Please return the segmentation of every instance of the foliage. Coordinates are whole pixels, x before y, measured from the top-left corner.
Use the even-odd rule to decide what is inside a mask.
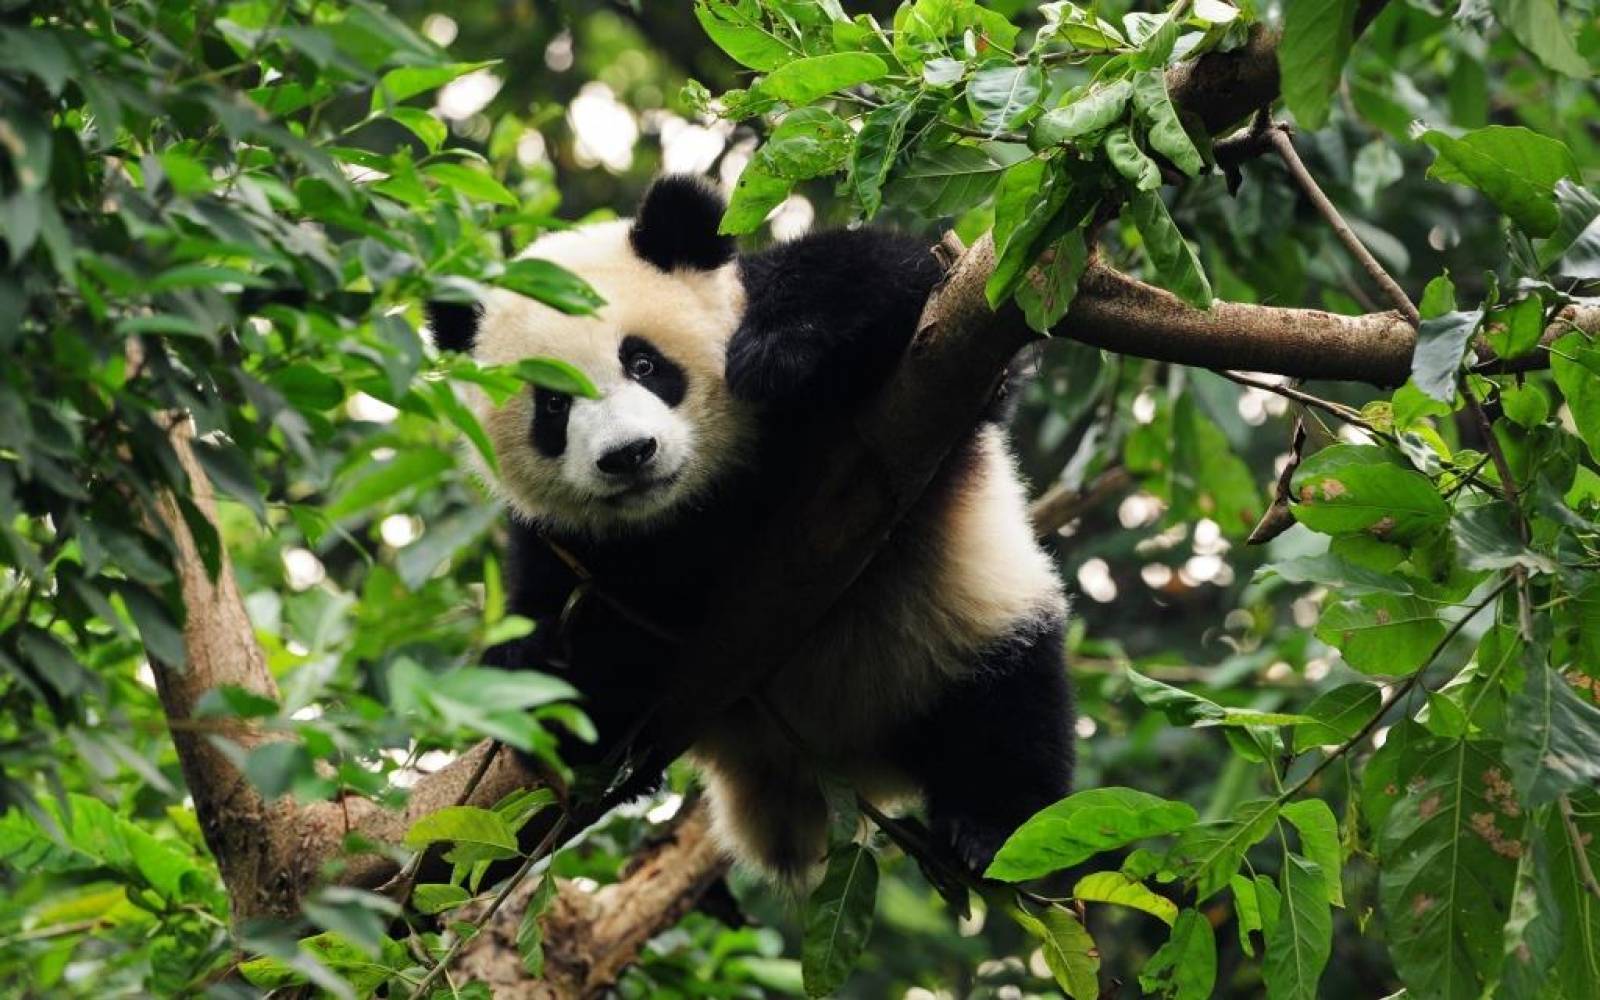
[[[1172,101],[1164,70],[1240,49],[1281,6],[1283,97],[1308,166],[1424,314],[1411,381],[1391,393],[1331,386],[1327,410],[1295,409],[1311,443],[1292,444],[1282,398],[1210,375],[1053,340],[1016,424],[1023,467],[1043,486],[1126,469],[1137,492],[1071,527],[1059,558],[1085,594],[1071,644],[1085,717],[1078,792],[1019,829],[977,893],[940,868],[907,827],[839,830],[827,875],[803,907],[734,876],[739,902],[769,926],[733,928],[697,913],[654,940],[618,988],[624,996],[1049,992],[1088,998],[1118,982],[1160,995],[1584,997],[1600,977],[1600,903],[1589,893],[1600,856],[1600,576],[1600,353],[1589,330],[1540,337],[1600,277],[1595,5],[1588,1],[1091,4],[923,0],[843,6],[830,0],[702,0],[550,15],[294,1],[114,6],[61,0],[0,12],[0,350],[0,804],[0,976],[52,995],[195,992],[235,970],[261,990],[308,982],[336,995],[408,994],[471,929],[454,911],[494,897],[490,860],[535,863],[516,833],[561,811],[538,792],[424,818],[407,845],[447,844],[454,877],[416,886],[404,911],[389,898],[329,885],[307,894],[300,921],[229,929],[226,894],[205,847],[144,660],[182,669],[184,609],[154,505],[169,490],[212,571],[231,561],[283,699],[216,691],[197,723],[268,796],[404,798],[416,766],[488,737],[548,756],[554,726],[585,727],[559,680],[478,667],[479,651],[528,627],[505,614],[493,508],[468,483],[473,462],[495,462],[454,386],[511,394],[530,380],[582,390],[581,374],[542,364],[495,372],[434,353],[417,304],[501,285],[577,312],[599,304],[590,289],[545,262],[506,260],[543,229],[629,199],[666,152],[620,167],[585,146],[578,106],[596,82],[661,146],[698,111],[734,193],[725,229],[750,235],[803,200],[826,222],[862,217],[995,239],[990,297],[1047,330],[1067,312],[1090,259],[1135,272],[1201,309],[1218,299],[1380,310],[1328,230],[1274,165],[1249,163],[1232,198],[1201,119]],[[622,812],[549,861],[515,944],[528,970],[544,961],[539,914],[561,877],[610,882],[686,779],[677,774],[662,799]],[[1285,499],[1298,525],[1259,551],[1237,548],[1268,505],[1285,449],[1298,459]],[[223,500],[213,528],[166,433],[177,412],[193,421],[202,473]],[[493,79],[503,88],[470,112],[448,115],[437,88]],[[1015,884],[1071,868],[1069,905]],[[281,737],[246,751],[228,738],[243,723]],[[1528,371],[1481,370],[1485,345]],[[444,13],[457,37],[446,52],[428,23]]]

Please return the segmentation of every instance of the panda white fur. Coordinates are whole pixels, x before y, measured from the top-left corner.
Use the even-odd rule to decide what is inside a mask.
[[[542,237],[524,252],[581,274],[607,302],[592,316],[570,316],[510,292],[494,291],[480,307],[430,306],[436,341],[492,364],[539,356],[565,359],[584,371],[602,393],[592,401],[534,388],[495,407],[481,395],[473,403],[496,449],[499,475],[485,477],[513,514],[507,568],[510,610],[536,620],[535,634],[492,651],[498,665],[563,672],[581,690],[600,733],[599,751],[565,745],[564,756],[591,761],[638,735],[673,657],[670,636],[689,634],[700,622],[718,569],[796,483],[787,459],[807,436],[848,414],[886,378],[912,336],[922,305],[942,273],[923,242],[877,229],[820,232],[743,257],[717,229],[724,205],[716,193],[693,178],[665,177],[653,184],[635,219],[592,224]],[[701,733],[692,753],[709,791],[716,831],[735,856],[781,878],[803,878],[824,855],[827,814],[818,774],[839,775],[882,806],[923,798],[932,827],[967,863],[981,869],[1018,823],[1068,792],[1072,768],[1072,702],[1061,651],[1065,601],[1051,561],[1034,541],[998,407],[958,450],[847,595],[785,664],[751,665],[768,674],[757,704],[744,703]],[[568,607],[578,580],[575,562],[605,597]]]

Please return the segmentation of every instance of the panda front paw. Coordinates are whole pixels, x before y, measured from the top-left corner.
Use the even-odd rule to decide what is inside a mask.
[[[800,334],[767,332],[753,335],[742,331],[730,342],[725,368],[725,379],[734,398],[754,403],[779,406],[806,403],[814,393],[820,359],[814,346]]]
[[[1010,829],[976,820],[970,817],[937,817],[932,822],[933,831],[938,841],[948,845],[960,862],[975,874],[982,875],[1012,832]]]

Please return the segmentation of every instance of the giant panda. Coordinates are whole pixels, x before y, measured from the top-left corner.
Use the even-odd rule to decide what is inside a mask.
[[[494,649],[489,660],[502,666],[562,671],[583,694],[603,753],[634,737],[661,694],[674,640],[698,626],[717,574],[796,483],[791,457],[817,429],[848,415],[892,372],[942,271],[925,242],[875,228],[821,231],[744,256],[717,228],[726,205],[715,190],[696,178],[668,175],[652,184],[633,219],[586,224],[540,237],[523,255],[555,262],[586,279],[606,301],[593,315],[567,315],[510,291],[494,290],[479,305],[429,307],[435,341],[491,365],[549,356],[577,365],[600,391],[594,400],[534,387],[497,405],[477,392],[471,403],[495,448],[498,470],[483,477],[509,512],[508,609],[538,623],[531,636]],[[757,696],[706,727],[691,751],[709,796],[714,831],[735,857],[776,878],[804,883],[826,852],[828,813],[821,777],[842,778],[880,807],[925,801],[931,830],[964,862],[980,872],[1021,821],[1068,793],[1073,764],[1073,704],[1062,652],[1066,602],[1051,561],[1032,537],[1022,486],[1005,440],[1001,401],[964,441],[852,588],[785,663],[752,665],[766,676]]]

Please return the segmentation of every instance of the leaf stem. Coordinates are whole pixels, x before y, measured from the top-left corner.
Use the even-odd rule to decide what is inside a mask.
[[[1576,858],[1576,866],[1586,889],[1596,898],[1600,900],[1600,883],[1597,879],[1589,859],[1581,831],[1577,827],[1571,803],[1567,794],[1563,793],[1558,798],[1558,808],[1569,840]]]
[[[1435,646],[1424,663],[1391,692],[1378,709],[1359,731],[1337,747],[1303,778],[1278,796],[1274,805],[1280,806],[1299,794],[1332,763],[1342,758],[1365,740],[1374,731],[1390,709],[1419,685],[1428,669],[1473,618],[1497,599],[1516,579],[1507,575],[1482,600],[1456,621]]]

